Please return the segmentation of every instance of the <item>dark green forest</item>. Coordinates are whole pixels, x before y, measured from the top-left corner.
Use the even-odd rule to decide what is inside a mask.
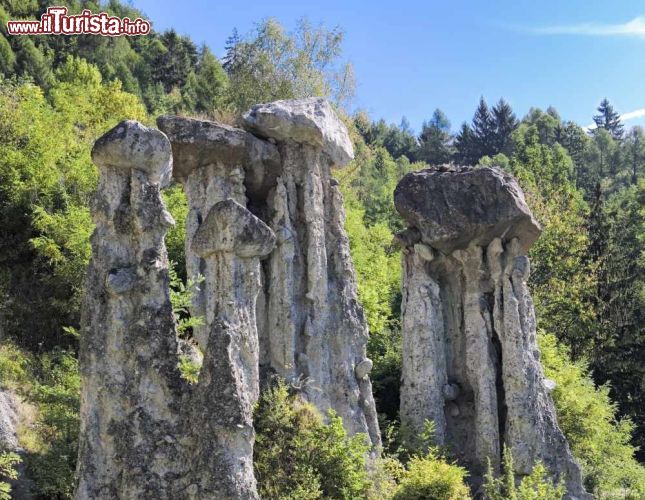
[[[536,307],[545,375],[558,383],[553,393],[561,426],[583,468],[586,487],[599,498],[644,498],[645,488],[645,404],[642,398],[645,382],[645,135],[641,127],[627,128],[607,98],[588,111],[597,126],[590,130],[561,118],[556,108],[533,109],[520,118],[504,99],[474,103],[473,121],[454,127],[436,102],[418,104],[437,108],[416,133],[404,118],[398,126],[350,109],[355,87],[352,66],[342,58],[343,31],[303,20],[290,32],[274,19],[259,20],[250,33],[221,33],[227,51],[220,60],[211,50],[172,30],[137,37],[61,36],[11,36],[6,33],[7,19],[36,19],[52,3],[44,0],[0,0],[0,384],[24,398],[26,420],[20,431],[26,470],[42,498],[71,498],[74,486],[80,385],[76,361],[84,275],[90,256],[89,238],[93,229],[88,207],[99,176],[89,157],[93,142],[122,119],[130,118],[152,125],[159,114],[172,113],[204,117],[232,124],[253,104],[288,98],[325,96],[336,106],[352,135],[357,158],[336,174],[344,194],[352,255],[359,279],[359,294],[370,326],[369,357],[374,360],[372,378],[386,446],[375,472],[368,476],[361,467],[364,442],[347,436],[335,418],[326,423],[280,386],[263,395],[257,411],[258,442],[255,465],[261,492],[267,498],[425,498],[423,491],[445,491],[432,498],[466,498],[463,469],[453,462],[449,451],[429,445],[422,451],[402,447],[397,422],[400,369],[400,254],[392,238],[403,225],[393,206],[392,193],[399,179],[410,171],[446,163],[499,166],[516,176],[544,232],[530,252],[532,267],[530,284]],[[163,195],[177,223],[166,239],[170,258],[175,264],[177,298],[184,293],[183,232],[187,209],[182,189],[172,185]],[[144,15],[122,2],[62,1],[72,13],[87,9],[135,18]],[[263,430],[281,432],[282,440],[294,446],[277,451],[263,436]],[[554,485],[544,497],[531,496],[529,482],[513,498],[562,498]],[[0,475],[10,480],[14,456],[0,454]],[[286,473],[284,463],[302,460],[301,475]],[[534,483],[539,484],[544,471],[536,467]],[[0,498],[10,497],[4,482]]]

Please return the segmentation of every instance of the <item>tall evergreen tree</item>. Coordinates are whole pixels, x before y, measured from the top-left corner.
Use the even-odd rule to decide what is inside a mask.
[[[242,40],[236,27],[234,28],[232,34],[227,39],[225,43],[225,49],[226,53],[222,60],[222,66],[227,73],[231,73],[233,69],[239,61],[239,53],[242,42]]]
[[[500,153],[508,153],[509,146],[511,141],[511,135],[518,125],[518,121],[509,104],[502,98],[498,102],[492,109],[492,116],[495,130],[494,135],[494,140],[495,154]]]
[[[452,156],[451,149],[449,145],[450,137],[450,122],[447,117],[440,109],[436,109],[430,121],[424,122],[421,133],[418,138],[419,144],[419,148],[417,154],[417,159],[425,162],[431,165],[439,165],[448,162]]]
[[[488,107],[488,106],[482,95],[480,100],[473,119],[472,129],[476,139],[476,153],[478,157],[475,162],[485,155],[492,156],[496,154],[495,146],[496,140],[495,120]]]
[[[609,103],[608,99],[604,98],[597,109],[600,114],[592,116],[597,128],[603,128],[609,132],[616,141],[622,139],[623,133],[623,125],[620,119],[620,115],[614,110],[613,106]]]
[[[474,165],[479,159],[477,139],[473,131],[469,125],[464,122],[461,127],[455,138],[455,147],[456,151],[454,156],[456,163],[463,165]]]

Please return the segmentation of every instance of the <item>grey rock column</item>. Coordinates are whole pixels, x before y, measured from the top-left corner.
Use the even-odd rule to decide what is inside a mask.
[[[173,178],[183,184],[188,202],[189,211],[186,223],[186,265],[189,279],[206,274],[205,261],[192,250],[191,243],[197,230],[213,206],[218,202],[231,198],[246,207],[250,197],[259,197],[268,190],[268,186],[273,185],[280,165],[280,158],[277,148],[269,142],[260,140],[246,131],[215,122],[175,116],[162,116],[156,121],[159,127],[171,140],[174,161]],[[205,316],[207,308],[207,298],[202,287],[193,297],[192,315]],[[207,335],[205,326],[195,328],[194,336],[203,351],[207,348]]]
[[[480,484],[488,458],[498,470],[503,445],[511,448],[514,458],[514,471],[518,478],[528,474],[538,460],[544,462],[554,478],[565,480],[569,498],[588,498],[582,485],[580,470],[557,423],[554,406],[548,392],[539,359],[534,309],[526,282],[529,272],[529,261],[526,252],[541,232],[524,199],[523,193],[513,178],[496,168],[443,167],[410,173],[397,186],[394,197],[396,208],[410,226],[398,239],[405,248],[402,326],[403,330],[403,380],[401,416],[403,426],[420,433],[425,418],[435,421],[438,441],[448,446],[469,469],[474,485]]]
[[[305,395],[324,413],[331,407],[340,415],[349,433],[364,432],[370,437],[372,444],[379,445],[380,439],[375,408],[368,375],[372,362],[366,358],[367,329],[362,309],[358,303],[355,273],[350,258],[348,240],[344,230],[344,213],[341,195],[336,182],[331,177],[331,168],[345,166],[353,157],[352,145],[346,127],[324,99],[311,98],[257,105],[244,115],[244,126],[253,134],[276,142],[281,156],[281,167],[275,188],[268,195],[266,220],[277,236],[277,246],[266,265],[266,319],[263,323],[265,332],[259,334],[266,344],[266,359],[261,359],[261,365],[292,381],[303,381]]]
[[[100,172],[99,186],[92,207],[92,213],[96,228],[92,236],[92,258],[88,272],[83,310],[80,348],[81,400],[77,499],[93,499],[174,498],[171,492],[174,478],[182,473],[183,464],[178,462],[178,414],[183,386],[177,367],[177,344],[169,292],[168,263],[163,235],[174,222],[160,199],[160,187],[169,181],[172,167],[170,143],[164,134],[133,121],[124,121],[100,138],[93,148],[92,157]]]
[[[234,200],[228,199],[214,205],[196,232],[192,242],[192,250],[206,261],[205,291],[207,298],[206,327],[209,333],[204,362],[197,387],[192,402],[188,424],[206,439],[196,439],[194,452],[186,458],[192,462],[193,480],[190,491],[190,498],[226,498],[234,499],[257,498],[256,486],[253,471],[253,450],[254,434],[252,422],[253,408],[259,396],[258,345],[256,310],[256,299],[260,290],[260,258],[271,252],[275,243],[275,235],[263,222]]]

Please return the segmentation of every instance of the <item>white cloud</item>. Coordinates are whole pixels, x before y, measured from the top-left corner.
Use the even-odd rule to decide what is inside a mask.
[[[645,117],[645,108],[642,108],[620,115],[620,119],[624,122],[633,119]],[[587,130],[592,130],[596,128],[595,122],[583,128]]]
[[[628,36],[641,38],[645,38],[645,16],[640,16],[621,24],[611,24],[589,23],[566,25],[561,25],[532,28],[530,31],[537,34],[552,35],[559,35],[557,34],[570,35],[601,36]]]

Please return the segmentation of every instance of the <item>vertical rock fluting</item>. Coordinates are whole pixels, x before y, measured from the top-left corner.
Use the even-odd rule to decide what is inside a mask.
[[[192,243],[192,250],[206,261],[204,290],[207,297],[206,322],[208,342],[198,385],[191,405],[188,425],[211,437],[210,444],[198,445],[197,452],[185,458],[191,461],[194,477],[191,498],[227,498],[236,499],[257,498],[252,462],[254,434],[252,419],[253,407],[259,396],[259,362],[256,311],[256,299],[260,290],[260,258],[270,253],[275,244],[275,236],[268,226],[237,202],[230,198],[214,205],[195,233]]]
[[[367,329],[362,309],[358,303],[355,273],[350,259],[348,239],[344,231],[344,210],[338,184],[331,176],[331,168],[345,166],[354,156],[347,129],[324,99],[311,98],[257,105],[244,115],[244,127],[257,136],[276,142],[281,156],[281,166],[274,188],[269,191],[265,203],[265,220],[277,235],[277,246],[265,265],[266,296],[263,300],[265,319],[261,321],[261,367],[294,382],[302,381],[306,397],[321,410],[334,409],[342,418],[349,433],[365,432],[375,446],[381,443],[369,376],[371,361],[366,357]]]
[[[556,479],[565,479],[569,498],[589,498],[582,486],[580,470],[557,423],[553,404],[545,384],[536,337],[536,323],[532,301],[526,282],[529,272],[529,261],[526,252],[542,231],[524,201],[523,194],[514,179],[495,168],[457,168],[427,169],[406,175],[396,188],[394,197],[396,208],[410,227],[397,238],[404,245],[402,322],[403,334],[403,385],[401,393],[401,417],[403,426],[413,434],[423,431],[425,419],[435,421],[437,440],[450,448],[470,469],[475,485],[480,482],[488,458],[499,471],[502,446],[509,446],[513,452],[515,473],[519,477],[529,474],[536,461],[541,460]]]
[[[246,208],[249,196],[260,197],[274,181],[280,165],[280,156],[276,147],[267,141],[263,141],[243,130],[214,122],[175,116],[162,116],[156,121],[159,127],[171,140],[174,161],[173,178],[183,185],[187,197],[189,210],[186,222],[186,247],[185,256],[188,276],[194,278],[205,273],[205,261],[192,250],[191,243],[195,233],[213,206],[218,202],[231,198]],[[205,291],[202,287],[193,297],[192,315],[205,316],[207,305]],[[202,350],[206,349],[208,336],[206,326],[195,328],[194,335]]]
[[[126,121],[119,124],[96,142],[92,152],[93,161],[100,169],[100,183],[91,209],[96,228],[92,236],[92,258],[88,271],[83,309],[80,350],[81,394],[81,421],[77,499],[150,498],[172,498],[172,482],[184,466],[177,461],[179,427],[178,409],[183,386],[177,367],[177,343],[169,291],[168,262],[163,237],[173,221],[160,199],[160,188],[169,181],[172,167],[171,146],[165,134],[132,121]]]

